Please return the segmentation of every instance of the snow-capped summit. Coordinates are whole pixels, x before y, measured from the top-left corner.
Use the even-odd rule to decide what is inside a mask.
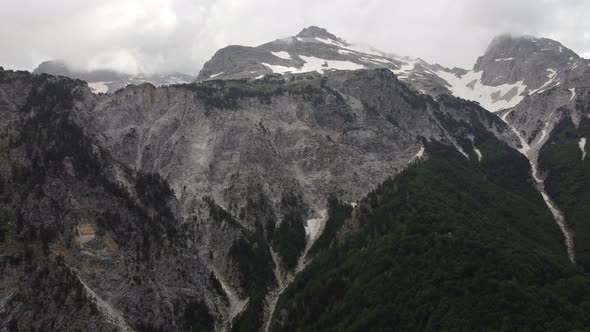
[[[484,54],[478,58],[472,70],[457,68],[449,69],[437,64],[431,64],[421,59],[397,55],[380,51],[370,47],[348,42],[320,27],[311,26],[304,29],[297,35],[279,39],[256,47],[240,46],[229,46],[218,51],[204,66],[198,76],[197,81],[216,79],[259,79],[268,74],[295,74],[311,72],[324,73],[334,70],[350,70],[384,68],[391,70],[398,78],[418,91],[435,96],[442,94],[451,94],[464,99],[475,101],[488,110],[494,112],[514,107],[527,96],[543,92],[553,87],[559,86],[572,79],[585,79],[585,74],[575,75],[588,69],[588,62],[558,42],[550,39],[527,36],[502,35],[494,38]]]
[[[437,75],[446,81],[446,85],[453,95],[469,100],[478,102],[485,108],[493,112],[511,108],[517,105],[528,96],[538,94],[555,87],[562,86],[576,76],[576,72],[584,71],[588,66],[587,62],[575,53],[558,42],[547,38],[539,38],[528,36],[501,35],[494,38],[483,55],[478,58],[472,70],[457,70],[453,72],[444,69],[438,71]]]
[[[295,36],[278,39],[256,47],[238,46],[229,46],[220,50],[206,63],[196,80],[255,78],[261,78],[267,74],[280,73],[278,74],[313,72],[322,73],[333,70],[351,70],[384,67],[394,69],[399,68],[403,63],[376,53],[370,54],[362,50],[355,49],[352,45],[322,28],[312,26],[304,29]]]
[[[304,29],[295,36],[278,39],[256,47],[240,46],[232,45],[219,50],[204,66],[198,76],[197,81],[216,79],[259,79],[268,74],[295,74],[311,72],[316,72],[322,74],[334,70],[351,70],[381,68],[386,68],[392,71],[402,80],[412,82],[411,86],[418,90],[436,95],[451,92],[444,86],[444,82],[434,73],[443,67],[436,65],[431,65],[422,60],[390,54],[377,50],[371,47],[350,43],[320,27],[311,26]]]

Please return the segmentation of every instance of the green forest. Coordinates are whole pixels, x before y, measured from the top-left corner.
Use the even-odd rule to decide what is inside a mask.
[[[529,172],[528,165],[521,154],[488,137],[480,146],[483,156],[481,164],[467,159],[452,148],[436,143],[427,144],[427,159],[412,166],[371,193],[359,204],[361,229],[345,241],[334,246],[318,256],[281,296],[271,327],[273,331],[555,331],[587,330],[590,324],[590,277],[568,261],[562,236],[538,193],[532,189],[532,180],[525,177],[491,177],[489,167],[502,165],[516,172]]]
[[[547,176],[545,182],[546,189],[564,214],[567,223],[574,233],[576,260],[586,271],[590,271],[590,221],[588,217],[590,213],[590,164],[587,158],[582,159],[583,153],[579,146],[579,142],[582,137],[590,138],[590,120],[583,118],[577,128],[570,118],[564,118],[555,128],[540,152],[539,158],[540,168]]]

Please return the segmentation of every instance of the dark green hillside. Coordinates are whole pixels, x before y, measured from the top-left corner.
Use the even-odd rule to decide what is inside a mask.
[[[590,138],[590,120],[584,118],[576,129],[570,118],[566,118],[560,122],[552,132],[550,137],[541,150],[539,155],[540,168],[543,172],[547,172],[547,177],[545,181],[546,190],[563,212],[567,223],[573,231],[576,257],[577,261],[586,271],[590,271],[590,221],[588,217],[590,213],[590,161],[588,156],[582,161],[582,152],[578,144],[582,137]],[[590,145],[586,145],[586,151],[590,151]]]
[[[427,147],[428,159],[409,168],[396,178],[385,183],[361,203],[360,231],[345,241],[320,254],[281,296],[272,324],[273,331],[504,331],[547,331],[582,330],[590,325],[590,277],[569,262],[566,255],[562,236],[537,192],[527,190],[527,177],[492,179],[490,167],[501,166],[515,168],[514,172],[525,172],[528,166],[517,152],[488,137],[478,145],[484,156],[481,163],[470,161],[451,148],[435,143]]]

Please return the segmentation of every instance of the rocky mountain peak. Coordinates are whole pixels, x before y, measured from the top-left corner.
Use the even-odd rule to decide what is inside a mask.
[[[541,58],[566,63],[579,57],[576,53],[567,48],[557,41],[547,38],[537,38],[529,35],[519,36],[505,34],[495,37],[491,42],[483,56],[478,59],[475,68],[476,70],[490,61],[498,62],[505,61],[510,61],[507,59],[524,60],[528,58]]]
[[[504,84],[514,84],[521,82],[531,89],[539,88],[558,73],[571,66],[573,62],[580,58],[577,54],[556,41],[546,38],[538,38],[531,36],[516,36],[505,34],[493,39],[483,56],[479,57],[474,67],[474,71],[482,71],[482,83],[489,85],[496,86]]]
[[[51,73],[55,75],[70,76],[71,72],[68,68],[63,61],[55,60],[51,60],[49,61],[45,61],[38,65],[38,67],[32,73],[38,74],[47,73]]]
[[[343,44],[347,44],[342,39],[329,32],[324,28],[319,27],[315,26],[310,26],[306,28],[305,28],[299,33],[294,37],[305,38],[313,38],[328,39],[339,42]]]

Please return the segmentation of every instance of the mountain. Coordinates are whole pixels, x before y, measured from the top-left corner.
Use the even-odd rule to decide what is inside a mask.
[[[236,325],[253,331],[267,317],[276,293],[307,261],[306,251],[312,246],[318,229],[323,227],[327,199],[332,193],[349,202],[355,202],[372,189],[422,155],[425,140],[440,140],[469,156],[475,156],[480,132],[490,132],[515,145],[519,142],[513,132],[499,119],[476,105],[451,98],[436,101],[407,87],[387,69],[329,72],[322,76],[318,74],[301,74],[288,81],[274,75],[252,81],[212,81],[158,89],[149,85],[128,88],[109,96],[101,96],[84,122],[93,124],[97,142],[130,167],[160,174],[170,183],[188,220],[198,220],[200,241],[196,244],[203,258],[240,297],[251,299]],[[231,221],[232,227],[207,220],[218,215]],[[235,256],[239,268],[228,264],[228,257]],[[258,256],[259,266],[251,265],[252,256]],[[211,206],[221,206],[225,212],[211,211]]]
[[[28,118],[41,120],[32,128],[9,125],[7,129],[25,134],[54,133],[33,136],[24,165],[38,165],[27,174],[39,173],[50,166],[57,167],[56,180],[70,184],[66,187],[51,186],[50,197],[69,197],[72,186],[101,182],[94,177],[110,174],[105,183],[106,197],[87,196],[90,202],[108,202],[108,197],[148,209],[134,216],[112,203],[90,210],[83,216],[69,215],[80,207],[78,200],[61,199],[56,218],[41,222],[30,215],[30,206],[18,201],[11,208],[15,216],[24,215],[25,232],[8,219],[5,225],[18,244],[42,247],[43,240],[25,234],[51,228],[46,246],[57,249],[46,254],[33,252],[33,268],[41,268],[39,260],[64,258],[64,269],[87,290],[78,292],[83,301],[97,300],[101,305],[95,316],[132,328],[185,325],[193,316],[176,317],[166,306],[173,301],[175,308],[200,308],[199,317],[210,317],[219,330],[233,323],[234,328],[256,330],[271,316],[272,304],[290,279],[311,259],[307,254],[324,224],[326,200],[332,193],[351,202],[361,199],[367,192],[424,155],[424,141],[440,140],[471,159],[476,158],[481,135],[492,135],[516,145],[517,138],[506,124],[477,105],[448,97],[436,101],[409,88],[386,69],[301,75],[289,82],[272,76],[253,82],[217,81],[157,88],[149,84],[128,87],[111,94],[93,94],[83,81],[8,71],[2,71],[1,99],[2,111],[14,117],[15,125]],[[27,312],[37,312],[30,297],[13,296],[3,314],[3,321],[25,325]],[[86,164],[97,158],[104,166],[81,172],[73,159],[76,153],[91,153],[79,162]],[[54,139],[64,144],[78,142],[83,145],[39,154],[34,147],[57,146]],[[169,290],[169,282],[178,283],[188,273],[194,277],[179,290]],[[74,129],[84,139],[59,136]],[[170,264],[183,260],[183,268],[170,271]],[[141,301],[149,294],[167,301]],[[61,320],[59,327],[69,329],[76,326]],[[163,188],[157,177],[143,175],[156,173],[166,182]],[[72,127],[49,129],[53,123]],[[39,316],[34,324],[43,324],[47,318]],[[155,313],[147,316],[137,314],[142,310]],[[9,260],[19,256],[18,252],[4,257]],[[9,295],[22,292],[9,287]],[[49,213],[43,204],[38,213]],[[26,194],[10,194],[13,200]],[[137,266],[132,273],[122,269]],[[51,120],[59,113],[63,120]],[[15,187],[10,181],[4,187]]]
[[[91,89],[94,93],[112,93],[128,85],[138,85],[144,83],[150,83],[157,86],[164,85],[180,84],[190,82],[195,79],[188,75],[180,73],[159,74],[151,75],[132,75],[110,70],[76,71],[71,70],[63,61],[47,61],[40,64],[32,73],[43,74],[58,75],[86,81]]]
[[[458,68],[448,69],[437,64],[433,65],[420,59],[386,53],[370,47],[363,47],[349,43],[321,28],[312,26],[305,29],[296,36],[276,40],[256,47],[236,46],[229,46],[218,51],[199,73],[197,80],[220,79],[260,78],[264,75],[274,73],[284,74],[290,73],[316,72],[321,73],[332,70],[353,70],[367,68],[387,68],[396,74],[399,79],[421,92],[436,96],[440,94],[450,93],[458,97],[478,102],[485,108],[493,112],[513,107],[529,95],[541,92],[566,81],[570,77],[588,69],[588,62],[558,42],[545,38],[535,38],[530,36],[518,37],[507,35],[499,36],[493,40],[483,56],[478,59],[473,69],[469,70]]]
[[[482,83],[489,85],[514,84],[522,81],[527,87],[529,94],[541,91],[543,88],[547,88],[559,81],[559,75],[567,69],[574,67],[579,62],[585,62],[578,55],[558,42],[545,38],[537,38],[530,36],[518,36],[502,35],[493,40],[483,56],[479,57],[474,67],[474,71],[482,71]],[[556,78],[548,84],[547,78]],[[545,71],[538,69],[546,69]]]
[[[431,65],[420,59],[388,54],[367,46],[351,44],[319,27],[309,26],[295,36],[276,40],[256,47],[238,46],[229,46],[220,50],[206,63],[197,77],[197,81],[217,79],[240,79],[244,78],[259,79],[268,74],[291,74],[311,72],[323,73],[334,70],[348,70],[382,68],[390,69],[404,82],[414,82],[413,86],[422,91],[427,91],[437,94],[450,92],[443,82],[435,72],[439,70],[448,70],[438,65]]]
[[[371,330],[519,329],[576,330],[589,325],[585,313],[590,307],[586,213],[590,195],[584,185],[590,178],[585,166],[588,112],[587,63],[557,42],[529,37],[498,36],[471,70],[446,67],[353,45],[321,28],[308,27],[295,36],[254,47],[232,46],[217,51],[193,83],[156,86],[150,83],[127,85],[113,92],[96,94],[84,80],[128,79],[111,72],[92,72],[78,79],[64,65],[50,65],[60,76],[0,69],[0,232],[1,248],[0,327],[7,330],[171,330],[192,331]]]
[[[586,115],[579,112],[580,107],[576,106],[576,90],[589,85],[588,62],[558,42],[547,38],[504,35],[494,38],[483,55],[477,59],[473,69],[469,70],[458,68],[449,69],[438,65],[432,65],[418,59],[393,55],[367,47],[360,49],[321,28],[309,27],[296,36],[278,40],[256,47],[231,46],[221,50],[205,65],[199,76],[200,80],[234,77],[255,80],[270,72],[288,77],[294,73],[309,72],[328,72],[334,70],[357,70],[361,68],[385,68],[393,72],[400,80],[417,91],[436,97],[447,94],[476,102],[489,111],[496,113],[509,125],[521,141],[516,146],[530,161],[538,187],[542,190],[544,174],[538,173],[538,152],[549,137],[554,126],[565,116],[572,117],[576,125]],[[547,205],[554,209],[558,208],[548,195]],[[237,48],[253,55],[249,56],[233,52]],[[571,232],[563,226],[565,236],[571,238]]]

